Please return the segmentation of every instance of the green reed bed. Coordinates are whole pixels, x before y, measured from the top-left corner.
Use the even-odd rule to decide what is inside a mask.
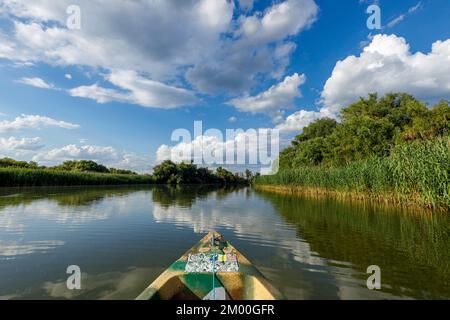
[[[389,158],[373,158],[366,160],[356,161],[346,166],[336,167],[308,166],[281,171],[275,175],[258,177],[255,182],[256,185],[273,185],[299,187],[317,188],[340,192],[359,193],[375,196],[392,196],[401,201],[414,201],[426,206],[443,208],[448,210],[450,203],[450,194],[449,172],[450,168],[449,137],[423,142],[406,143],[394,147]]]
[[[91,173],[62,171],[47,169],[32,169],[10,168],[0,168],[0,187],[44,186],[64,186],[87,185],[115,185],[138,184],[149,184],[154,183],[153,177],[148,175],[131,175],[113,174]]]

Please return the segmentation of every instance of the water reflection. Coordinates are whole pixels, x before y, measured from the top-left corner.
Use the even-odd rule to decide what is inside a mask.
[[[0,191],[0,232],[6,231],[18,234],[23,234],[27,232],[26,228],[30,221],[37,220],[45,220],[52,223],[67,224],[74,226],[81,225],[90,221],[109,219],[111,216],[126,213],[130,206],[135,206],[147,202],[149,196],[145,192],[137,193],[138,189],[131,187],[123,189],[121,188],[101,189],[89,188],[85,189],[71,188],[60,188],[56,189],[50,188],[8,189],[4,189]],[[127,196],[133,193],[134,198],[141,197],[141,201],[137,202],[127,203]]]
[[[148,276],[151,270],[144,268],[138,268],[132,267],[122,272],[115,271],[98,274],[92,274],[84,273],[82,274],[83,284],[84,284],[81,290],[67,290],[65,279],[54,282],[45,282],[42,288],[46,295],[55,299],[101,299],[105,300],[118,299],[125,296],[135,296],[135,289],[137,286],[141,286],[142,279]]]
[[[333,200],[314,200],[303,198],[276,195],[269,193],[259,193],[273,204],[279,214],[296,226],[298,232],[310,245],[312,250],[319,256],[327,260],[330,266],[339,265],[343,262],[348,262],[353,270],[361,272],[359,278],[364,279],[367,266],[374,264],[380,266],[382,273],[383,291],[401,297],[410,297],[422,299],[437,299],[450,298],[450,216],[436,213],[400,210],[367,203],[352,203]]]
[[[55,248],[55,247],[64,245],[64,241],[54,240],[35,241],[31,241],[26,243],[21,243],[17,241],[8,241],[0,240],[0,256],[7,257],[15,257],[15,256],[31,254],[38,252],[45,252]]]
[[[190,228],[196,233],[204,234],[213,229],[228,230],[237,238],[262,247],[274,247],[289,250],[295,260],[302,263],[321,265],[321,258],[312,255],[308,244],[298,237],[293,227],[280,221],[273,208],[254,194],[247,188],[235,190],[234,192],[227,192],[223,190],[209,191],[208,197],[203,196],[187,200],[190,194],[184,187],[171,190],[171,202],[165,200],[162,205],[153,192],[153,216],[156,222],[172,223],[180,227]],[[189,203],[188,207],[179,203]]]
[[[210,186],[191,187],[140,187],[32,189],[3,189],[0,194],[0,298],[103,299],[130,299],[135,297],[173,261],[211,229],[218,229],[261,270],[270,281],[291,299],[313,299],[449,298],[450,218],[446,216],[407,213],[398,210],[331,200],[316,200],[257,193],[248,188],[234,189],[216,189]],[[65,286],[67,265],[78,264],[83,272],[82,291],[68,291]],[[366,267],[374,263],[381,267],[383,291],[370,291],[365,287]]]

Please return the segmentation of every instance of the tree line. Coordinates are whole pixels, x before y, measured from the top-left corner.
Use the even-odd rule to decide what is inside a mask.
[[[66,161],[59,165],[51,167],[41,166],[36,162],[32,161],[28,162],[24,161],[20,161],[9,158],[0,159],[0,168],[11,168],[34,169],[45,169],[65,171],[70,171],[81,172],[121,174],[128,175],[137,175],[137,173],[130,170],[126,170],[113,168],[109,168],[105,166],[94,161],[88,160]]]
[[[430,108],[424,103],[405,93],[391,93],[380,98],[375,94],[370,94],[367,98],[363,98],[340,111],[340,122],[329,118],[323,118],[311,123],[291,142],[291,146],[283,150],[280,155],[280,169],[292,169],[304,166],[324,166],[329,167],[347,165],[355,161],[377,157],[388,157],[395,146],[409,142],[430,140],[448,135],[450,128],[450,109],[448,101],[441,101]]]
[[[128,181],[132,183],[167,184],[173,185],[192,184],[215,184],[228,185],[249,184],[254,177],[251,171],[247,170],[243,173],[234,173],[223,168],[219,167],[214,171],[208,168],[199,167],[191,162],[175,163],[169,160],[165,161],[154,167],[152,174],[141,175],[129,170],[110,168],[91,160],[67,161],[59,165],[51,167],[40,166],[35,162],[18,161],[10,158],[4,158],[0,160],[0,176],[3,176],[3,186],[28,185],[51,185],[53,180],[54,185],[69,185],[72,183],[90,184],[97,181],[103,184],[107,184],[111,183],[116,184]],[[95,174],[95,178],[91,177]]]
[[[153,176],[157,183],[166,184],[195,184],[199,183],[220,184],[242,184],[247,183],[253,179],[252,173],[248,170],[246,170],[245,174],[233,173],[221,167],[219,167],[214,171],[204,167],[199,167],[191,162],[192,163],[185,162],[177,163],[167,160],[158,165],[153,168]]]
[[[257,187],[280,192],[291,191],[311,194],[324,193],[361,198],[370,198],[405,204],[415,203],[429,207],[449,210],[450,198],[450,148],[450,109],[448,101],[441,101],[429,108],[426,104],[405,93],[392,93],[379,98],[376,94],[372,94],[342,109],[338,120],[327,118],[319,119],[306,127],[295,137],[290,146],[282,151],[279,158],[280,168],[277,174],[258,178],[254,181]]]

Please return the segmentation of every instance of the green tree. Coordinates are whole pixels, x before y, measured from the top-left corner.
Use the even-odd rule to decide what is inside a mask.
[[[97,163],[95,161],[89,160],[80,160],[78,161],[67,161],[63,162],[63,164],[56,167],[53,169],[67,171],[90,172],[105,173],[109,173],[109,169],[105,166]]]
[[[280,169],[291,169],[293,168],[293,164],[298,148],[297,146],[290,146],[281,151],[279,157],[279,163]]]
[[[296,137],[292,142],[293,145],[297,145],[302,142],[315,138],[324,137],[329,136],[334,130],[338,124],[336,120],[329,118],[323,118],[315,121],[311,123],[303,129],[302,133],[296,136]]]
[[[232,184],[240,182],[240,178],[231,172],[221,167],[218,167],[216,170],[216,175],[221,182],[225,184]]]
[[[370,94],[367,98],[363,98],[343,109],[340,114],[341,123],[329,118],[318,119],[304,128],[302,133],[296,136],[291,145],[280,153],[280,169],[294,169],[301,166],[322,165],[330,166],[345,165],[357,160],[365,159],[376,156],[381,157],[387,157],[394,146],[405,141],[419,139],[430,139],[448,134],[450,127],[450,110],[448,101],[441,101],[430,109],[423,103],[419,101],[412,96],[404,93],[390,93],[380,98],[375,94]]]
[[[295,167],[303,165],[317,165],[322,162],[327,151],[327,146],[326,139],[322,137],[318,137],[302,142],[295,155],[292,165]]]
[[[0,168],[12,167],[16,168],[35,169],[39,168],[38,164],[37,163],[32,161],[30,162],[22,161],[18,161],[10,158],[4,157],[6,158],[0,159]]]
[[[431,121],[433,128],[433,136],[442,136],[446,135],[450,133],[450,106],[449,101],[442,100],[432,108],[431,113]]]
[[[245,177],[247,181],[252,181],[254,177],[254,176],[251,170],[247,169],[245,171]]]
[[[412,140],[420,139],[424,140],[446,135],[450,132],[450,107],[448,101],[442,100],[425,113],[420,116],[414,118],[412,124],[406,128],[405,132],[401,136],[402,139],[407,141]]]
[[[158,183],[176,183],[176,180],[177,168],[176,164],[169,160],[165,160],[167,161],[163,161],[160,165],[154,167],[153,171],[153,175]]]
[[[372,156],[387,156],[395,142],[395,138],[403,132],[408,127],[412,125],[414,119],[426,116],[429,111],[425,105],[410,95],[402,93],[391,93],[379,99],[376,94],[372,94],[366,99],[361,98],[358,102],[352,104],[341,111],[340,117],[342,121],[335,129],[331,135],[327,137],[327,142],[328,146],[324,159],[326,163],[330,163],[336,165],[347,164],[353,161],[368,158]]]

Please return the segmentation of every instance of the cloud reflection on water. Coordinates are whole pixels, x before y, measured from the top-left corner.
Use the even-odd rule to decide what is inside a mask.
[[[39,252],[43,253],[53,249],[59,246],[63,246],[65,243],[64,241],[56,240],[32,241],[21,243],[17,241],[10,241],[0,240],[0,260],[2,259],[1,257],[13,257],[21,255],[33,254],[34,253]]]

